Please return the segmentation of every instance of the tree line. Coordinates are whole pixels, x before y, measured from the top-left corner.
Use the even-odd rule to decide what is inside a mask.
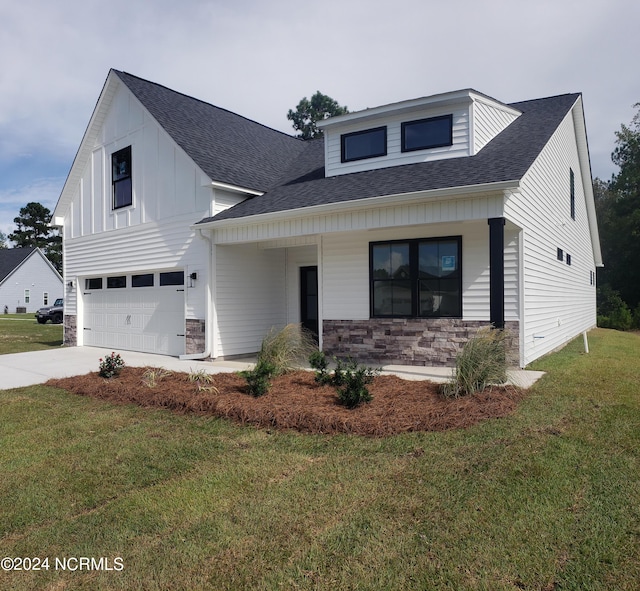
[[[52,214],[48,208],[37,202],[31,202],[19,210],[19,215],[13,220],[16,225],[16,230],[7,236],[0,231],[0,248],[8,248],[7,240],[11,241],[16,248],[27,247],[37,247],[41,249],[47,258],[56,268],[58,272],[62,273],[62,238],[58,229],[50,225]]]
[[[598,326],[627,330],[640,327],[640,102],[633,106],[638,109],[629,126],[622,124],[620,130],[616,132],[616,145],[611,159],[619,168],[619,172],[606,182],[596,178],[594,182],[594,192],[604,267],[598,270]]]

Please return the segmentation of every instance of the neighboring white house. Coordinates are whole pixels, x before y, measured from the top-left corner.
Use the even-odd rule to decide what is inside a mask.
[[[507,105],[473,90],[456,91],[351,113],[321,122],[325,139],[304,142],[214,106],[120,71],[110,71],[53,216],[63,230],[65,295],[65,344],[91,345],[197,357],[225,357],[256,352],[269,328],[297,321],[315,331],[325,351],[377,363],[451,365],[462,343],[485,324],[509,329],[513,363],[523,366],[596,325],[595,270],[601,261],[581,94],[568,94]]]
[[[43,306],[52,305],[57,298],[63,297],[63,281],[61,276],[39,248],[13,248],[11,249],[0,249],[0,313],[14,313],[19,312],[34,313]]]

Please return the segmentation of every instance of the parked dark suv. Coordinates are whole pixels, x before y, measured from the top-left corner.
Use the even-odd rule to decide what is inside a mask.
[[[36,315],[37,322],[44,325],[49,319],[54,324],[60,324],[63,320],[63,298],[57,298],[52,306],[44,307],[39,309]]]

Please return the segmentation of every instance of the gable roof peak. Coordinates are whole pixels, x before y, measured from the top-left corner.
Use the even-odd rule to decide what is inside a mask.
[[[212,181],[260,192],[268,190],[276,186],[291,161],[299,156],[305,149],[302,140],[273,129],[240,115],[150,81],[116,70],[112,71],[156,121]]]

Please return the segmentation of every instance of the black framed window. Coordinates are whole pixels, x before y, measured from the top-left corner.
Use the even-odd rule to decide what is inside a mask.
[[[97,278],[87,278],[85,281],[85,289],[91,290],[94,289],[102,289],[103,285],[103,281],[101,277]]]
[[[159,282],[160,286],[180,285],[184,285],[184,271],[176,271],[172,272],[168,272],[160,273]]]
[[[566,256],[566,264],[570,266],[572,263],[572,259],[571,255],[567,253]]]
[[[452,145],[453,141],[452,122],[452,115],[447,115],[436,117],[406,122],[401,123],[401,148],[402,152],[406,152],[425,149],[448,146]]]
[[[370,297],[372,317],[462,317],[462,280],[461,237],[434,238],[370,243]]]
[[[575,210],[575,176],[573,171],[570,167],[570,214],[572,219],[575,220],[576,215]]]
[[[562,261],[564,260],[564,252],[561,248],[557,248],[557,260]]]
[[[152,272],[148,274],[142,274],[132,275],[132,288],[141,287],[150,287],[154,286],[154,276]]]
[[[113,208],[116,209],[132,205],[132,168],[131,145],[112,154],[112,174],[113,196]]]
[[[107,289],[113,289],[126,288],[126,276],[116,276],[112,277],[107,277]]]
[[[386,156],[387,152],[387,128],[387,126],[341,135],[341,162],[346,162],[382,156]]]

